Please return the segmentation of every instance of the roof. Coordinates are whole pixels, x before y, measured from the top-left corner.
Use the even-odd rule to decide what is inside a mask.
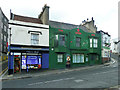
[[[50,19],[49,24],[50,26],[54,28],[56,28],[69,29],[70,30],[75,28],[79,28],[86,32],[90,32],[89,31],[86,27],[79,25],[71,24],[62,22],[52,21]]]
[[[26,22],[35,23],[42,24],[42,21],[40,19],[31,17],[22,16],[14,14],[12,14],[13,16],[12,20],[13,19],[14,20]]]
[[[9,20],[8,19],[3,12],[0,6],[0,10],[2,14],[4,17],[5,18],[6,18],[8,22]]]
[[[96,32],[99,33],[101,32],[108,35],[108,36],[112,36],[107,33],[109,32],[105,32],[101,30]]]

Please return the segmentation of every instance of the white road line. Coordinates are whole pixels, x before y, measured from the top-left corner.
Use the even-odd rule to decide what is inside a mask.
[[[8,68],[0,77],[1,80],[2,78],[8,71]]]
[[[85,81],[80,79],[78,80],[73,80],[78,83],[83,81]]]
[[[70,78],[59,79],[48,81],[43,82],[39,82],[28,84],[29,85],[35,85],[44,83],[48,83],[61,81],[67,80],[74,79],[74,77]]]

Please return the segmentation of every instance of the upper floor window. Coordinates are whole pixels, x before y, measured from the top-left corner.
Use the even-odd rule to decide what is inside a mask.
[[[61,46],[65,46],[65,35],[59,35],[59,45]]]
[[[4,31],[6,32],[7,31],[7,27],[4,25]]]
[[[76,47],[80,47],[80,38],[78,37],[76,37]]]
[[[92,49],[92,38],[90,38],[90,46]]]
[[[6,42],[6,36],[4,34],[4,42]]]
[[[31,34],[31,44],[34,45],[38,45],[39,43],[39,34]]]
[[[91,38],[89,39],[90,41],[90,48],[93,48],[91,47],[96,48],[98,47],[98,39]]]
[[[97,39],[94,39],[94,48],[97,48],[98,43]]]

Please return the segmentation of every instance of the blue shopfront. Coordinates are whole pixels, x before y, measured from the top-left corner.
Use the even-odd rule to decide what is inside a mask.
[[[9,74],[18,73],[16,72],[21,72],[25,71],[28,72],[32,70],[48,69],[49,67],[49,48],[47,47],[38,48],[34,48],[26,47],[28,48],[24,47],[15,47],[11,46],[10,49],[8,59],[8,68]]]

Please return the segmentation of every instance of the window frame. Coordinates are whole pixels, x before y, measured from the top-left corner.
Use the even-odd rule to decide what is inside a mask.
[[[64,61],[64,54],[57,54],[57,63],[63,63]],[[60,55],[62,56],[59,56]],[[61,60],[61,61],[60,62],[60,60]]]
[[[65,35],[64,34],[60,34],[58,36],[59,39],[58,38],[59,46],[65,46]],[[64,38],[63,38],[64,37]],[[63,39],[64,39],[64,40]]]
[[[76,42],[76,47],[81,47],[81,38],[80,37],[76,37]],[[77,40],[78,38],[79,40],[80,41]],[[77,46],[78,45],[79,43],[79,46]]]
[[[98,48],[98,38],[89,38],[89,47],[92,48]]]
[[[75,64],[85,63],[85,55],[80,53],[75,53],[73,54],[72,55],[72,63]],[[75,55],[75,56],[74,57],[74,55]]]
[[[93,46],[94,48],[98,48],[98,39],[94,38],[93,39]]]
[[[39,45],[39,38],[39,34],[35,33],[31,33],[31,45]],[[34,34],[35,35],[38,37],[38,39],[34,39],[32,38]],[[32,42],[36,41],[38,43],[35,44]]]

